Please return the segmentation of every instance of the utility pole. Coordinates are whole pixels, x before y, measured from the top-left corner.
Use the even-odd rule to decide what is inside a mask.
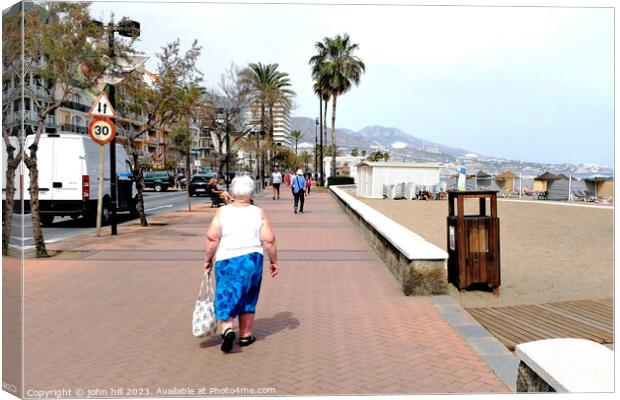
[[[116,140],[114,137],[110,143],[110,174],[111,196],[111,216],[110,214],[111,232],[112,235],[117,235],[117,192],[116,159]],[[114,25],[111,21],[108,26],[108,51],[111,62],[114,63],[114,58],[115,54],[114,49]],[[108,85],[108,97],[113,108],[116,108],[115,95],[115,85]]]

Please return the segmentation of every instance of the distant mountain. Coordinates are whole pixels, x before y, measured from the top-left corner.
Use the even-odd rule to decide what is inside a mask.
[[[442,164],[445,173],[453,173],[458,167],[465,166],[467,173],[474,173],[481,170],[491,174],[496,174],[504,170],[511,170],[516,173],[521,172],[525,176],[537,175],[546,171],[554,173],[571,173],[587,174],[600,173],[613,174],[613,168],[591,164],[583,164],[579,165],[538,163],[504,159],[498,157],[482,155],[475,152],[448,146],[417,138],[410,134],[399,129],[374,125],[365,127],[357,132],[346,128],[336,129],[336,144],[342,149],[344,154],[348,154],[352,149],[357,148],[360,152],[364,150],[368,152],[379,150],[389,152],[391,161],[437,162]],[[303,136],[302,142],[314,144],[317,127],[314,119],[305,117],[292,117],[292,129],[301,131]],[[328,127],[328,142],[331,142],[331,128]]]
[[[468,151],[439,144],[417,138],[397,128],[388,128],[380,126],[368,126],[357,132],[349,129],[336,129],[336,144],[347,154],[354,148],[368,152],[377,150],[389,151],[393,160],[406,160],[413,159],[421,161],[432,161],[445,162],[454,161],[457,157],[465,155]],[[317,126],[314,119],[303,117],[292,117],[292,129],[301,131],[303,135],[303,141],[314,143]],[[331,141],[331,128],[327,128],[328,141]]]

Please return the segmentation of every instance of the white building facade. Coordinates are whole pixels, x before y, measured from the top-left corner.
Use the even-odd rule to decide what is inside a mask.
[[[290,111],[281,105],[280,104],[276,104],[273,109],[273,115],[274,141],[277,146],[284,146],[288,148],[294,148],[294,143],[291,144],[291,140],[289,136],[292,130],[291,125],[291,120]],[[269,129],[269,110],[267,106],[265,109],[265,127],[261,128],[260,119],[261,111],[259,105],[255,105],[246,111],[245,116],[246,121],[252,121],[255,127],[251,130],[255,132],[263,130],[264,129],[266,135]]]
[[[383,198],[383,185],[393,185],[405,182],[406,183],[413,182],[419,185],[437,185],[440,181],[440,172],[441,166],[437,164],[411,163],[403,162],[371,162],[365,161],[357,166],[356,193],[357,197],[374,198]]]
[[[289,137],[292,129],[291,126],[291,120],[290,111],[279,105],[274,108],[273,112],[274,138],[276,145],[281,145],[286,147],[291,148],[291,141]]]

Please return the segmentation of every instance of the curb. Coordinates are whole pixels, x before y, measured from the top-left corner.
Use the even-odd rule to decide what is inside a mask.
[[[447,295],[429,297],[430,301],[438,310],[442,316],[461,336],[494,372],[500,379],[512,392],[516,392],[517,371],[519,363],[519,359],[510,352],[506,347],[481,325],[458,303],[453,298]]]

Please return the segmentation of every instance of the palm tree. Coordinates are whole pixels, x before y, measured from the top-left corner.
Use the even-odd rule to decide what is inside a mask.
[[[323,42],[318,42],[314,45],[318,53],[309,60],[312,67],[312,75],[315,80],[319,82],[326,82],[332,99],[332,147],[336,147],[335,138],[335,124],[336,118],[337,98],[350,90],[353,85],[359,85],[362,73],[365,72],[365,65],[359,57],[353,55],[353,52],[359,48],[358,44],[351,43],[349,35],[345,33],[343,36],[339,35],[333,38],[324,37]],[[335,151],[332,151],[332,175],[335,176],[336,164],[335,155]]]
[[[306,169],[308,168],[308,165],[312,158],[310,153],[306,151],[303,151],[299,157],[301,162],[302,162]]]
[[[319,97],[320,103],[320,113],[323,114],[321,119],[320,134],[320,144],[321,148],[320,157],[321,161],[320,166],[321,181],[321,185],[323,185],[324,174],[323,167],[323,152],[322,150],[327,143],[322,143],[325,136],[325,142],[327,141],[326,135],[327,131],[326,127],[327,119],[327,114],[328,104],[331,93],[329,89],[329,85],[327,79],[323,76],[318,75],[314,84],[314,90],[315,94]]]
[[[302,138],[303,136],[300,130],[293,130],[289,135],[289,137],[290,139],[295,141],[295,153],[297,156],[297,151],[298,143]]]
[[[295,95],[294,91],[288,88],[290,86],[290,81],[287,73],[281,72],[277,72],[277,64],[275,64],[276,68],[276,74],[273,75],[272,79],[267,88],[266,102],[268,107],[269,117],[269,138],[272,157],[276,156],[275,155],[274,128],[274,117],[273,115],[274,107],[281,107],[283,114],[292,107],[292,99]]]
[[[380,151],[372,151],[368,156],[368,160],[372,162],[377,162],[383,159],[384,159],[384,153]]]
[[[285,108],[291,107],[291,97],[295,95],[293,91],[289,89],[290,83],[287,73],[279,72],[277,63],[264,65],[260,63],[250,63],[248,67],[241,72],[241,84],[253,94],[255,104],[260,108],[260,117],[261,133],[267,132],[266,127],[266,108],[269,108],[269,140],[273,151],[273,108],[276,104]],[[257,135],[257,148],[260,148],[260,135]],[[261,174],[264,176],[264,159],[263,157]]]

